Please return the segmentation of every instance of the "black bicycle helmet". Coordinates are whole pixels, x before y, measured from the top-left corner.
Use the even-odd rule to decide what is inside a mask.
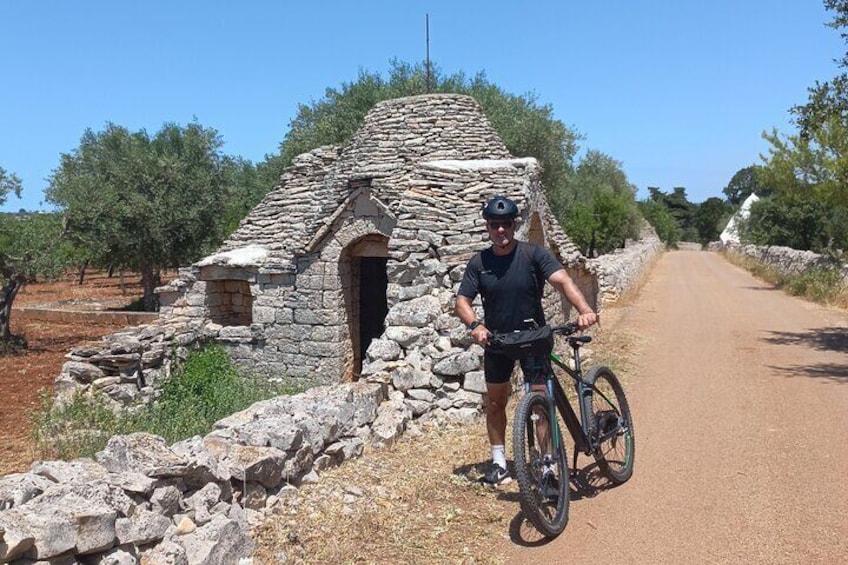
[[[486,203],[483,208],[482,214],[485,219],[513,219],[517,217],[518,213],[518,208],[514,201],[502,196],[495,196]]]

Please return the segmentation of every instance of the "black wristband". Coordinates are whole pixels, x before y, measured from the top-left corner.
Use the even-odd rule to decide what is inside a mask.
[[[477,328],[480,324],[480,322],[476,320],[475,320],[468,324],[468,329],[472,331]]]

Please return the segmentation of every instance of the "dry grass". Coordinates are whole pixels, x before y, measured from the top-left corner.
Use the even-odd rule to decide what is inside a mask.
[[[516,481],[494,490],[477,482],[489,461],[489,446],[483,417],[467,426],[426,427],[409,431],[391,448],[367,450],[364,456],[322,473],[319,483],[304,486],[274,508],[274,514],[253,532],[258,548],[253,561],[258,564],[345,564],[410,563],[496,564],[504,561],[494,548],[503,547],[505,541],[520,544],[539,544],[544,538],[521,518]],[[606,315],[605,329],[594,332],[593,350],[589,362],[610,362],[624,382],[628,382],[629,357],[637,342],[631,337],[614,335],[608,328],[613,328],[621,312],[611,307]],[[507,442],[511,440],[511,420],[518,394],[514,396],[507,413],[510,418]],[[507,445],[508,457],[513,449]]]
[[[724,257],[731,263],[748,271],[757,278],[775,286],[791,295],[800,297],[817,303],[844,309],[848,307],[848,286],[839,269],[812,269],[799,273],[785,273],[776,267],[739,253],[725,252]]]
[[[369,451],[362,457],[323,473],[319,483],[300,487],[293,500],[278,505],[274,515],[255,532],[258,548],[255,563],[441,563],[490,564],[502,562],[500,556],[491,554],[491,548],[507,535],[518,510],[515,482],[493,491],[477,482],[489,453],[483,419],[471,425],[442,428],[430,427],[419,433],[407,433],[391,448]]]

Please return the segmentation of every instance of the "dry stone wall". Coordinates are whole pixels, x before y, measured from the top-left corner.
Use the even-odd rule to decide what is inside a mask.
[[[842,268],[843,278],[848,282],[848,266],[843,266],[834,258],[807,250],[798,250],[781,246],[759,246],[748,244],[722,244],[718,241],[710,244],[709,249],[715,251],[721,251],[753,258],[760,262],[777,268],[784,273],[795,274],[803,272],[807,270],[821,268]]]
[[[663,251],[665,247],[653,228],[647,224],[640,230],[640,239],[635,241],[631,240],[627,241],[624,248],[617,249],[612,253],[590,260],[589,267],[597,276],[598,292],[598,303],[601,305],[613,302],[629,289],[653,260]]]
[[[93,459],[35,462],[29,472],[0,477],[0,562],[21,565],[33,563],[70,564],[80,563],[227,564],[251,553],[253,544],[248,534],[249,526],[296,503],[297,488],[301,483],[317,480],[317,472],[361,454],[366,443],[381,445],[390,444],[412,416],[407,408],[401,409],[396,398],[386,400],[385,389],[377,384],[359,383],[316,388],[300,395],[264,401],[218,422],[210,434],[169,445],[162,438],[142,433],[112,437],[106,448]]]
[[[100,326],[110,326],[116,328],[121,328],[127,326],[155,322],[158,318],[157,313],[137,312],[103,311],[89,311],[71,310],[43,307],[14,307],[13,312],[15,319],[20,320],[65,324],[80,324]]]

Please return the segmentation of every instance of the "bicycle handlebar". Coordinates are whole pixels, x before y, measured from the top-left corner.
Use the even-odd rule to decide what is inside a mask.
[[[570,336],[579,331],[579,325],[575,322],[569,322],[562,325],[552,326],[553,333],[564,336]]]
[[[581,330],[576,322],[569,322],[563,325],[551,326],[551,329],[554,334],[560,335],[566,337],[571,336]],[[502,344],[501,337],[502,334],[489,332],[488,337],[491,344],[496,346]],[[592,338],[589,336],[580,336],[579,341],[587,344]]]

